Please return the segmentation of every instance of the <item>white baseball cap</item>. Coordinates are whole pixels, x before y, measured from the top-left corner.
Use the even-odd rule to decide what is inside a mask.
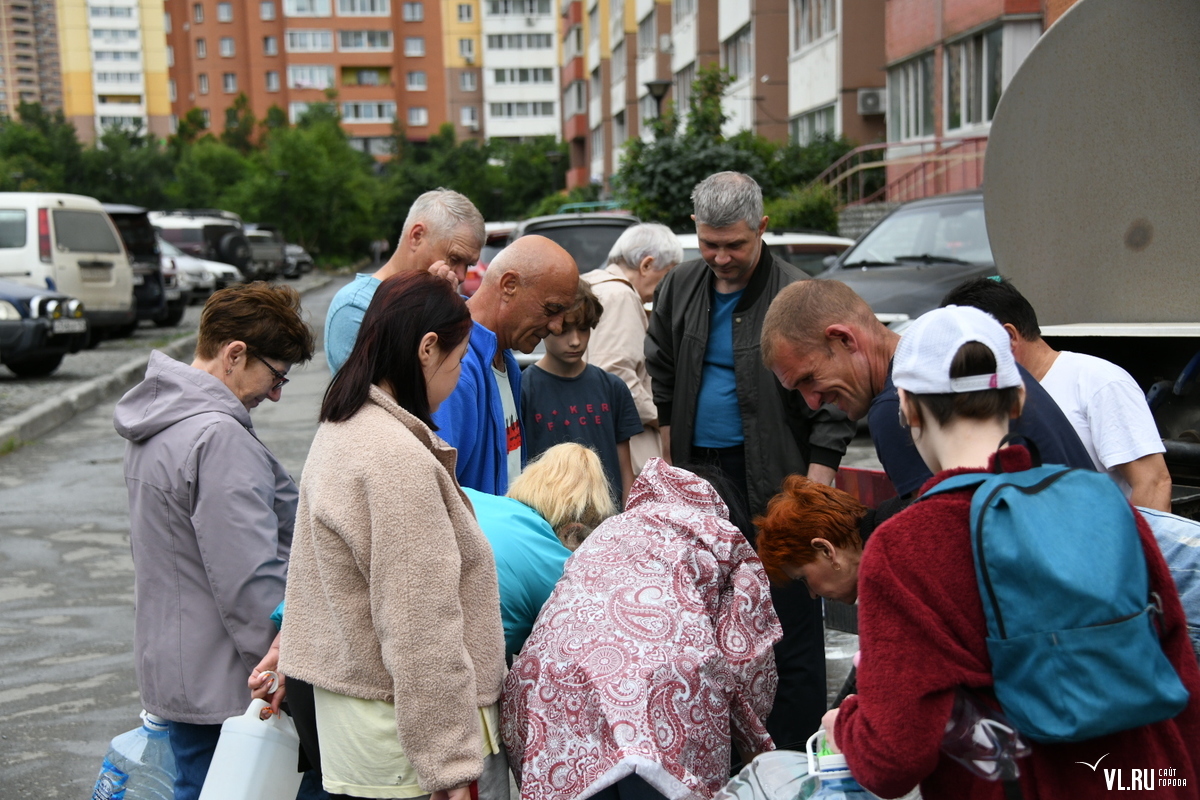
[[[938,394],[961,393],[1023,386],[1006,331],[994,317],[975,307],[952,305],[930,311],[920,317],[905,330],[898,345],[893,362],[893,381],[895,386],[914,394]],[[956,378],[950,378],[950,368],[960,348],[968,342],[977,342],[988,348],[995,358],[997,367],[994,373]]]

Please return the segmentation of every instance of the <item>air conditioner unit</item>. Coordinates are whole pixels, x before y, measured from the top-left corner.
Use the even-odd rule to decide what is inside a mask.
[[[659,51],[665,54],[673,54],[673,42],[671,34],[661,34],[659,37]]]
[[[473,54],[469,55],[464,55],[463,57],[465,62],[467,66],[474,66],[475,58]]]
[[[471,122],[466,125],[467,129],[473,132],[477,132],[480,128],[480,124],[476,121],[475,122]]]
[[[887,110],[887,101],[886,88],[864,88],[857,90],[857,113],[864,116],[885,114]]]
[[[526,23],[527,27],[535,27],[538,21],[537,18],[531,16],[526,18]]]

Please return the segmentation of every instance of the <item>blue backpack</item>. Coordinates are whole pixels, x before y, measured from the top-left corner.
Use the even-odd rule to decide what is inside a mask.
[[[977,581],[985,615],[995,694],[1005,713],[1021,734],[1043,743],[1076,742],[1172,718],[1185,708],[1189,695],[1160,646],[1157,624],[1162,612],[1161,597],[1149,590],[1148,571],[1132,508],[1114,482],[1105,474],[1057,465],[1042,466],[1035,445],[1029,444],[1035,467],[1021,472],[1003,473],[996,458],[995,472],[959,475],[944,480],[920,498],[975,487],[970,513],[970,531]]]

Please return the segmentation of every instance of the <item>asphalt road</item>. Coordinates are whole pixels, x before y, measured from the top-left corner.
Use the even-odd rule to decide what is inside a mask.
[[[124,442],[112,428],[113,399],[85,412],[36,442],[0,459],[0,800],[23,798],[83,798],[88,796],[112,737],[138,725],[139,703],[133,668],[133,568],[129,548],[129,525],[122,462]],[[281,403],[260,406],[253,415],[256,431],[298,480],[317,423],[317,410],[329,377],[320,343],[312,363],[293,369]],[[345,277],[305,296],[303,303],[319,337],[327,305]],[[137,354],[123,347],[122,363]],[[158,332],[142,328],[151,337]]]

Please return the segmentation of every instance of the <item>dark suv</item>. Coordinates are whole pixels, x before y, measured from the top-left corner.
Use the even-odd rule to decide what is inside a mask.
[[[568,251],[574,259],[580,272],[585,273],[604,266],[612,246],[626,229],[641,222],[638,218],[629,214],[611,213],[579,213],[554,215],[532,218],[518,224],[509,238],[509,243],[524,235],[537,234],[551,239]]]
[[[149,219],[147,209],[138,206],[106,203],[102,206],[117,228],[130,257],[134,278],[134,293],[137,306],[137,320],[150,320],[159,325],[177,323],[184,313],[180,303],[181,294],[177,285],[169,286],[162,272],[161,257],[154,228]]]
[[[245,235],[243,223],[239,216],[231,212],[213,209],[181,209],[168,211],[152,212],[149,218],[161,237],[189,255],[200,258],[229,264],[235,267],[249,280],[253,277],[253,260],[251,246]]]
[[[63,294],[12,282],[0,280],[0,362],[20,377],[35,377],[48,375],[58,368],[65,354],[77,352],[88,342],[88,325],[81,302]]]

